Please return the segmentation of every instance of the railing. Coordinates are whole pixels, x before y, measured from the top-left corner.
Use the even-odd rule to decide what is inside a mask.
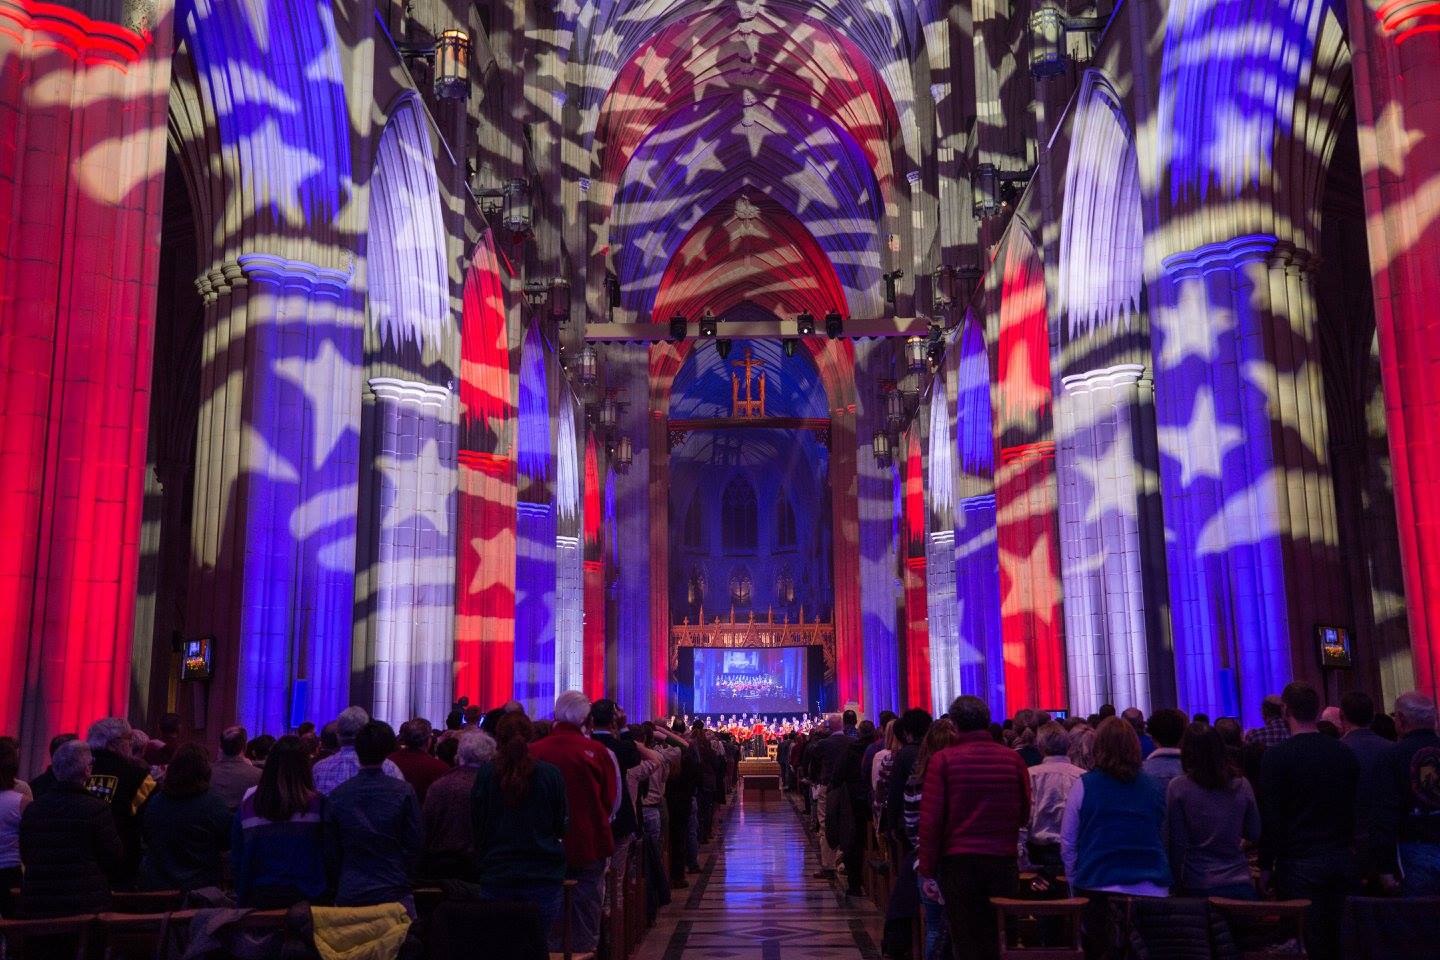
[[[782,614],[778,621],[772,607],[761,619],[752,610],[741,619],[732,606],[727,617],[717,616],[707,620],[702,608],[695,624],[690,624],[688,616],[680,624],[671,627],[670,665],[672,673],[679,670],[679,650],[688,647],[724,648],[773,648],[803,646],[820,646],[823,652],[825,680],[833,681],[835,674],[835,632],[833,623],[817,615],[813,621],[806,622],[803,606],[795,623],[790,623],[788,614]]]

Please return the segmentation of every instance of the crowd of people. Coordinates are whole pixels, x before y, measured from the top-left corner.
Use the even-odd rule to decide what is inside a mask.
[[[121,718],[99,719],[85,733],[54,738],[49,768],[28,783],[20,779],[18,743],[0,737],[0,915],[44,918],[100,912],[120,890],[181,890],[212,903],[276,909],[304,902],[342,906],[398,904],[413,916],[416,885],[454,880],[478,900],[534,903],[555,950],[566,928],[576,951],[595,949],[606,910],[623,909],[624,885],[605,882],[631,865],[646,872],[650,916],[701,867],[697,859],[736,783],[740,746],[730,730],[676,718],[631,724],[616,703],[569,691],[557,697],[551,718],[532,718],[513,702],[486,712],[461,700],[439,730],[420,717],[393,728],[352,706],[319,730],[308,724],[278,739],[232,726],[220,734],[217,753],[183,737],[178,717],[166,716],[152,739]],[[962,695],[939,719],[918,708],[861,722],[853,711],[792,725],[777,745],[782,775],[818,834],[821,879],[844,880],[847,892],[862,895],[863,856],[872,835],[894,864],[882,952],[909,960],[914,923],[924,916],[924,959],[994,957],[998,938],[989,897],[1017,895],[1023,870],[1032,896],[1076,894],[1088,898],[1086,944],[1103,955],[1109,902],[1119,896],[1306,899],[1312,903],[1305,944],[1320,959],[1335,958],[1343,901],[1348,895],[1440,896],[1440,745],[1433,699],[1405,693],[1385,715],[1360,691],[1323,710],[1317,690],[1297,681],[1263,703],[1263,726],[1245,733],[1235,719],[1104,708],[1095,716],[1058,718],[1032,709],[995,723],[984,700]],[[566,881],[573,881],[568,924],[561,919]]]
[[[1159,708],[1148,719],[1136,708],[1058,719],[1043,711],[1022,710],[1005,722],[993,722],[987,703],[974,696],[960,696],[939,719],[918,708],[861,722],[853,712],[831,716],[825,728],[786,734],[777,751],[786,782],[812,820],[821,851],[820,878],[833,879],[843,870],[847,892],[859,895],[868,831],[895,867],[882,948],[885,957],[910,960],[913,924],[924,916],[924,960],[986,958],[998,955],[997,920],[989,898],[1017,896],[1024,871],[1031,897],[1075,895],[1089,899],[1083,924],[1087,957],[1107,956],[1114,929],[1109,903],[1118,896],[1309,900],[1304,944],[1312,958],[1339,957],[1340,917],[1348,895],[1440,897],[1440,748],[1434,700],[1415,692],[1398,697],[1392,714],[1379,713],[1364,692],[1348,692],[1337,706],[1323,708],[1316,689],[1297,681],[1262,703],[1263,726],[1245,733],[1239,721]]]
[[[352,907],[400,903],[413,918],[415,886],[454,880],[476,900],[532,903],[537,907],[552,950],[562,950],[563,930],[577,953],[596,950],[604,911],[623,909],[624,885],[606,884],[607,873],[624,871],[634,855],[646,873],[652,913],[697,870],[699,846],[710,841],[715,811],[734,785],[739,752],[732,738],[677,720],[630,724],[615,703],[570,691],[557,697],[551,719],[532,719],[514,702],[486,712],[461,700],[439,731],[421,717],[394,728],[352,706],[318,731],[310,723],[278,739],[233,726],[221,732],[218,753],[183,738],[178,716],[166,716],[153,740],[121,717],[98,720],[81,738],[71,733],[52,740],[49,767],[28,783],[20,779],[18,743],[0,737],[0,915],[34,918],[86,915],[106,910],[119,890],[181,891],[203,904],[280,910],[302,902]],[[560,918],[566,882],[574,880],[568,925]]]

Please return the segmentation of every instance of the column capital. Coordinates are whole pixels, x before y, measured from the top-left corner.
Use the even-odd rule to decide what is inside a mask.
[[[1382,0],[1374,11],[1382,33],[1393,38],[1397,46],[1417,34],[1440,31],[1440,9],[1433,0]]]
[[[353,269],[343,270],[322,267],[305,261],[295,260],[267,253],[245,253],[237,256],[233,262],[248,280],[274,284],[286,289],[329,293],[337,295],[347,289],[353,275]]]
[[[1065,376],[1061,378],[1062,385],[1067,393],[1076,393],[1089,392],[1137,384],[1147,368],[1142,364],[1120,364],[1113,366]]]
[[[420,382],[387,377],[375,377],[368,380],[369,388],[376,397],[398,403],[444,410],[448,407],[451,391],[446,387]]]
[[[1267,260],[1276,248],[1278,238],[1269,234],[1247,234],[1208,244],[1165,257],[1162,262],[1163,270],[1173,278],[1178,279],[1198,277],[1208,273],[1232,270],[1247,263]]]

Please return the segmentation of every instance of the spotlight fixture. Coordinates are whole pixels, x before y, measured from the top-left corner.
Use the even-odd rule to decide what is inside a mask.
[[[785,338],[782,342],[782,349],[786,357],[794,357],[798,344],[797,340],[793,338]]]
[[[896,303],[897,297],[897,281],[905,276],[903,270],[897,269],[893,271],[882,275],[882,279],[885,284],[885,297],[887,304],[893,307]]]
[[[699,336],[702,338],[715,338],[717,331],[717,327],[716,320],[713,314],[707,309],[702,316],[699,323]]]
[[[816,331],[816,325],[814,316],[808,312],[803,312],[796,317],[797,332],[801,336],[813,336]]]
[[[592,344],[587,343],[580,352],[578,366],[578,375],[581,383],[588,386],[595,384],[598,379],[598,353]]]
[[[834,340],[841,336],[843,329],[843,319],[841,315],[838,311],[833,310],[826,314],[825,321],[825,327],[826,335],[829,339]]]
[[[669,339],[673,342],[683,341],[687,333],[687,319],[682,315],[674,315],[669,322]]]
[[[918,336],[912,336],[905,341],[904,353],[908,369],[913,372],[924,370],[926,363],[926,340]]]
[[[447,29],[442,32],[436,46],[436,66],[434,78],[434,90],[437,98],[460,100],[469,99],[469,77],[468,73],[470,41],[467,33],[460,29]]]
[[[717,353],[721,360],[726,360],[731,353],[732,341],[726,338],[716,339],[715,345]]]

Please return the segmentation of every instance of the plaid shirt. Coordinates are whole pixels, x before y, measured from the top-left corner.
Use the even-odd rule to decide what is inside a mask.
[[[341,747],[337,753],[316,763],[312,772],[316,791],[322,795],[328,795],[337,787],[355,776],[360,771],[360,764],[353,745]],[[404,780],[403,774],[393,762],[387,759],[382,766],[384,772],[393,778]]]
[[[1268,748],[1289,739],[1290,735],[1288,726],[1282,717],[1268,721],[1263,727],[1250,730],[1246,736],[1246,743],[1259,743]]]

